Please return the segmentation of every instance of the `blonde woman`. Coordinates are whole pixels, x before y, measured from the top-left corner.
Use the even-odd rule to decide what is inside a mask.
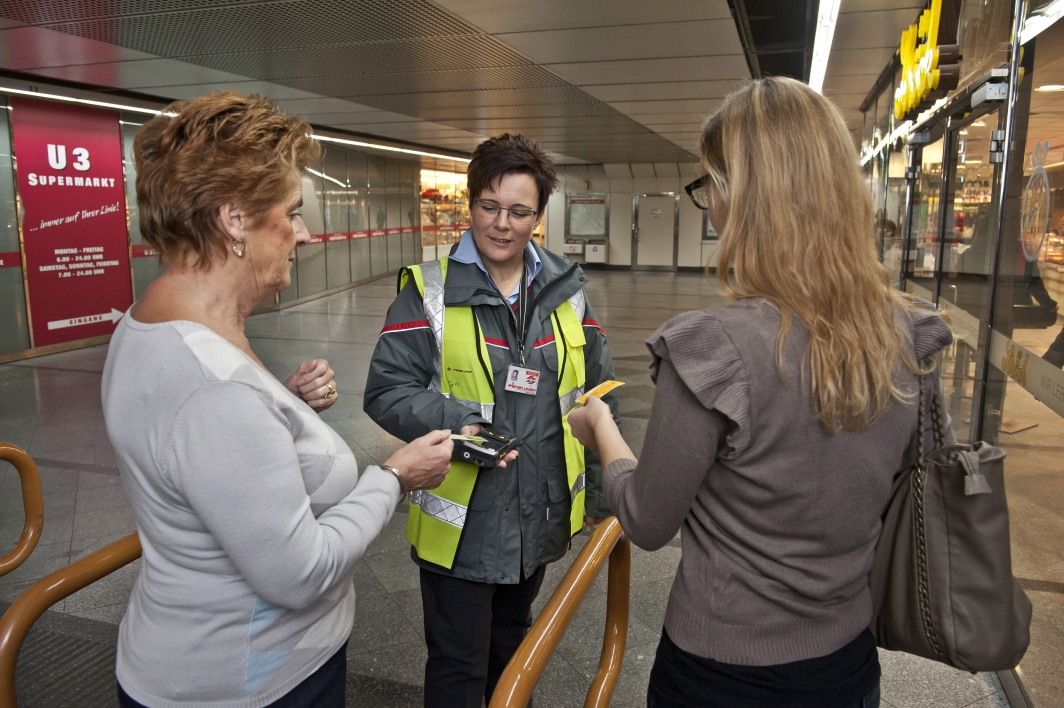
[[[874,640],[867,628],[873,611],[867,579],[893,479],[915,455],[918,376],[951,337],[944,321],[891,288],[886,270],[877,261],[871,231],[873,215],[852,140],[836,108],[806,85],[782,77],[756,81],[729,96],[703,129],[701,147],[706,203],[722,240],[718,271],[723,291],[736,302],[725,308],[685,313],[667,322],[649,340],[657,389],[640,461],[636,460],[616,429],[607,407],[594,400],[569,418],[581,443],[601,453],[607,499],[633,542],[649,551],[662,547],[682,529],[682,559],[672,588],[647,698],[650,708],[686,706],[791,706],[865,708],[879,705],[879,664]]]

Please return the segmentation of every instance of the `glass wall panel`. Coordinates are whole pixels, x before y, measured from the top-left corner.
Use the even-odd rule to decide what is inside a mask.
[[[421,262],[421,250],[419,237],[417,233],[418,215],[418,191],[415,179],[416,169],[413,164],[404,164],[401,169],[401,203],[400,207],[404,266]]]
[[[400,195],[401,189],[401,163],[391,160],[386,160],[386,226],[388,241],[388,270],[398,270],[403,264],[401,229]]]
[[[1008,170],[1004,228],[1001,239],[990,346],[984,436],[1007,450],[1008,486],[1014,571],[1033,603],[1032,644],[1020,666],[1039,706],[1060,701],[1060,686],[1064,684],[1064,658],[1060,639],[1064,612],[1061,591],[1064,587],[1064,486],[1060,477],[1064,446],[1064,326],[1059,307],[1064,301],[1064,256],[1060,235],[1064,225],[1064,22],[1058,22],[1024,45],[1023,63],[1024,77],[1017,96],[1013,142],[1016,149]]]
[[[369,227],[367,208],[367,199],[368,183],[366,154],[351,152],[348,157],[349,180],[351,184],[349,195],[349,223],[352,236],[351,247],[351,266],[352,280],[357,282],[371,277]]]
[[[0,355],[30,348],[30,342],[17,216],[11,152],[11,140],[8,108],[6,102],[0,97]]]
[[[386,163],[384,159],[370,154],[367,160],[369,188],[369,216],[371,233],[370,240],[371,268],[373,275],[377,275],[387,272],[388,268],[387,243],[386,180]]]
[[[334,288],[351,283],[350,245],[349,236],[349,197],[347,167],[347,151],[336,148],[327,149],[324,160],[323,178],[325,202],[325,242],[328,288]]]
[[[987,342],[985,325],[989,319],[991,261],[996,240],[996,209],[992,186],[1000,177],[1000,168],[990,161],[989,147],[992,132],[998,128],[999,114],[995,111],[949,133],[954,168],[946,186],[942,258],[938,305],[940,310],[949,314],[949,322],[954,334],[954,345],[948,350],[943,363],[943,381],[947,407],[953,420],[953,428],[960,442],[975,441],[979,436],[978,421],[972,421],[973,400],[980,395]]]
[[[1008,46],[1011,24],[1013,0],[963,0],[959,21],[957,38],[961,51],[959,90],[963,88],[986,74],[990,69],[1000,66],[1008,61]]]
[[[420,169],[420,215],[421,229],[422,261],[429,261],[437,258],[436,242],[438,225],[437,214],[437,204],[440,194],[435,170]]]
[[[910,248],[907,260],[907,279],[909,283],[923,289],[915,292],[933,302],[935,268],[939,247],[939,228],[942,182],[942,159],[943,139],[923,147],[921,161],[922,168],[913,199],[912,230]]]
[[[301,211],[303,219],[311,236],[311,243],[297,248],[298,296],[303,297],[324,291],[327,287],[325,246],[324,241],[325,228],[324,217],[324,188],[321,173],[323,166],[319,163],[311,168],[318,174],[305,171],[302,177],[303,195],[304,202]]]
[[[121,112],[120,117],[123,142],[123,152],[125,187],[129,231],[132,256],[131,263],[135,299],[139,299],[150,283],[165,270],[159,266],[158,253],[144,242],[140,227],[140,220],[136,194],[136,166],[133,151],[133,141],[137,131],[145,121],[145,116]]]

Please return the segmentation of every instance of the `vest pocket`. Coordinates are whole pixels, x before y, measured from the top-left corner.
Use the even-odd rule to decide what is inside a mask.
[[[553,503],[560,503],[568,499],[570,494],[567,475],[564,465],[560,467],[554,468],[548,473],[547,480],[547,487],[549,499]]]

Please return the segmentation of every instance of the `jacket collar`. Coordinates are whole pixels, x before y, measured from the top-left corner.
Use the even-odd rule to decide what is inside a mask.
[[[542,265],[533,282],[532,295],[535,302],[546,291],[542,302],[537,304],[541,319],[550,315],[557,306],[584,287],[588,278],[578,264],[542,248],[534,242],[530,243]],[[485,272],[473,263],[463,263],[450,258],[444,296],[446,306],[500,305],[504,300],[490,282]],[[452,257],[459,247],[460,243],[451,248]]]

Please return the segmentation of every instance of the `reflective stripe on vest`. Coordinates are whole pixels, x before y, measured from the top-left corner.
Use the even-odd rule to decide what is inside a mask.
[[[410,493],[409,497],[410,503],[420,508],[422,513],[460,529],[464,527],[467,507],[443,498],[425,490],[418,490]]]
[[[485,420],[494,421],[494,385],[487,346],[471,306],[445,306],[444,290],[449,258],[444,258],[408,268],[400,277],[400,289],[412,276],[422,296],[425,315],[433,331],[435,343],[433,378],[429,388],[479,413]],[[452,461],[450,472],[442,485],[431,493],[412,494],[406,534],[420,558],[447,568],[452,568],[479,466]],[[584,448],[572,435],[566,415],[583,392],[585,374],[583,350],[585,342],[582,321],[586,305],[584,292],[580,290],[559,306],[551,319],[559,365],[559,412],[562,418],[566,467],[571,494],[571,535],[583,528],[584,492]],[[458,397],[456,387],[464,395]]]

